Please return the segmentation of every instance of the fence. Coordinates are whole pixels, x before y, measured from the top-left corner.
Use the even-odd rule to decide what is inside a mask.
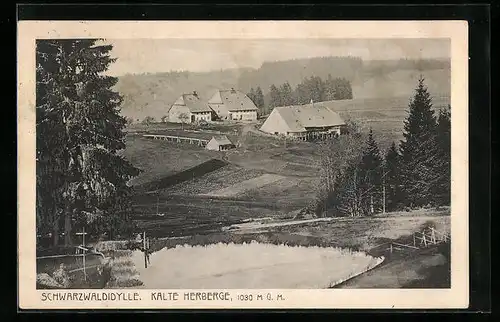
[[[97,269],[99,265],[103,265],[106,258],[104,254],[83,246],[77,246],[75,249],[75,254],[66,254],[42,256],[37,257],[37,271],[46,273],[57,270],[59,265],[63,264],[67,273],[72,274],[82,272],[84,281],[86,281],[88,276],[87,275],[89,269]]]
[[[186,142],[190,144],[197,144],[198,146],[205,147],[209,141],[210,140],[195,138],[186,137],[178,136],[160,135],[148,134],[144,134],[143,137],[152,139],[169,141],[170,142],[178,142],[176,143]]]
[[[407,250],[418,250],[422,248],[425,248],[430,246],[448,242],[450,241],[450,237],[449,233],[439,231],[431,227],[420,232],[416,232],[412,234],[413,242],[409,244],[405,244],[391,241],[374,246],[369,250],[379,249],[383,246],[388,246],[383,250],[388,251],[392,254],[396,250],[400,251]]]

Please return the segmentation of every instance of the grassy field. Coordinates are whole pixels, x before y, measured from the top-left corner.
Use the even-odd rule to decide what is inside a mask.
[[[409,97],[405,96],[399,97],[373,98],[336,101],[325,102],[326,105],[338,112],[340,116],[347,120],[352,120],[359,124],[365,131],[372,127],[376,140],[382,150],[386,150],[390,145],[392,141],[398,142],[403,139],[403,120],[407,117],[409,108]],[[447,107],[450,102],[450,96],[435,96],[433,99],[433,105],[436,116],[439,109]]]
[[[167,143],[163,141],[147,139],[136,135],[127,135],[126,148],[121,154],[135,166],[143,171],[140,175],[130,181],[131,185],[138,185],[157,180],[176,173],[190,168],[214,158],[219,158],[222,156],[216,151],[211,151],[195,145],[188,146],[171,142]]]
[[[123,156],[144,171],[130,183],[144,190],[160,190],[152,195],[140,194],[134,197],[135,220],[139,227],[158,237],[219,232],[222,227],[251,218],[282,217],[292,212],[296,212],[306,206],[314,196],[318,181],[320,155],[315,143],[285,141],[270,135],[259,133],[257,124],[213,124],[203,128],[186,125],[183,130],[179,124],[158,123],[150,126],[135,125],[130,128],[134,130],[176,135],[208,138],[217,133],[226,133],[237,144],[237,148],[226,152],[210,151],[195,145],[146,139],[138,135],[129,134]],[[372,127],[382,150],[386,149],[392,141],[401,139],[403,122],[409,98],[397,97],[381,99],[361,99],[326,102],[346,118],[351,118],[362,125],[365,130]],[[436,109],[448,104],[448,98],[435,98],[434,105]],[[220,166],[210,168],[213,160],[219,160]],[[315,234],[314,228],[301,233]],[[206,163],[207,169],[196,169]],[[158,212],[164,216],[156,216]]]
[[[320,222],[296,226],[275,227],[272,231],[293,234],[318,238],[338,247],[345,247],[357,250],[367,251],[380,244],[392,240],[396,240],[412,234],[413,232],[420,231],[424,226],[433,225],[437,230],[450,232],[450,221],[449,210],[438,211],[432,210],[423,210],[405,213],[394,213],[383,216],[368,217],[360,218],[339,218],[329,222]]]

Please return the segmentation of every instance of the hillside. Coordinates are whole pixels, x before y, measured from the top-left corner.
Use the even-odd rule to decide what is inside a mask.
[[[343,77],[351,80],[355,99],[365,98],[410,97],[417,81],[418,77],[422,74],[425,78],[430,91],[434,96],[449,96],[450,90],[450,78],[451,74],[449,61],[443,60],[430,60],[420,61],[404,60],[382,61],[363,61],[357,58],[347,57],[318,57],[320,58],[302,59],[264,63],[259,69],[235,69],[207,72],[176,72],[134,75],[126,75],[119,78],[116,88],[124,97],[122,109],[122,114],[135,120],[141,120],[146,116],[152,116],[159,120],[167,114],[167,110],[180,94],[196,90],[202,99],[209,99],[218,88],[225,88],[236,87],[245,92],[249,91],[251,87],[261,86],[265,95],[271,84],[279,85],[287,81],[294,87],[306,77],[315,76],[325,78],[330,74],[334,77]]]

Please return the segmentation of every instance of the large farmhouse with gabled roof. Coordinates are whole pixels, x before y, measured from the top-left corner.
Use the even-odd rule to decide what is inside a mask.
[[[182,94],[174,103],[170,108],[168,112],[169,121],[173,123],[194,123],[202,121],[210,122],[214,117],[214,112],[207,103],[200,99],[197,93],[194,92],[189,94]]]
[[[320,103],[307,104],[307,105],[281,107],[275,107],[271,113],[263,124],[260,130],[264,132],[279,135],[284,135],[301,140],[319,139],[339,135],[346,124],[344,120],[334,111]]]
[[[215,112],[219,119],[224,120],[234,120],[253,121],[257,120],[257,113],[258,109],[252,100],[245,94],[238,90],[232,88],[229,90],[218,90],[207,103],[214,112]]]

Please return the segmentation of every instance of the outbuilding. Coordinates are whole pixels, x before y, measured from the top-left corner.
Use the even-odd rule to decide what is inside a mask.
[[[229,150],[235,148],[235,145],[231,142],[227,136],[223,135],[219,136],[214,136],[207,144],[205,149],[219,151],[224,151]]]

